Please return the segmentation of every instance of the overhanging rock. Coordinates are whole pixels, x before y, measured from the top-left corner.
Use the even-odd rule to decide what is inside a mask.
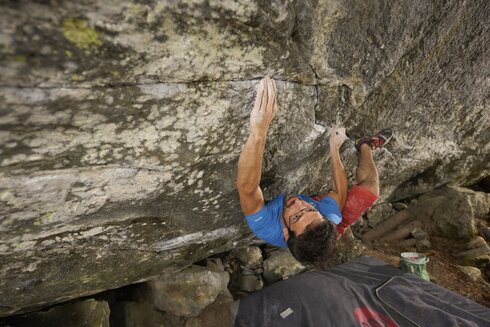
[[[391,126],[397,134],[390,146],[376,155],[382,181],[383,199],[402,200],[447,183],[469,184],[489,173],[490,141],[487,76],[489,69],[489,5],[487,1],[367,1],[335,0],[272,2],[244,1],[94,1],[51,3],[28,1],[2,3],[0,15],[0,316],[144,280],[163,272],[180,269],[211,254],[228,249],[251,238],[242,218],[234,188],[236,162],[248,131],[248,117],[258,79],[268,73],[277,80],[279,112],[272,125],[265,155],[262,185],[268,198],[282,191],[316,193],[329,187],[328,147],[324,143],[328,125],[343,124],[353,136]],[[343,152],[351,182],[355,173],[356,156],[349,144]]]

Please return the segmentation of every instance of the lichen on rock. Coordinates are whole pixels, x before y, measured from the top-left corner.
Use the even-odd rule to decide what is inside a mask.
[[[77,18],[66,18],[63,23],[63,34],[67,40],[71,42],[81,49],[86,49],[92,46],[98,47],[102,45],[99,33],[94,29],[88,26],[88,21]]]
[[[392,126],[396,135],[386,148],[374,153],[382,185],[380,202],[405,201],[446,184],[468,185],[488,175],[490,158],[488,100],[485,74],[488,70],[488,1],[419,1],[411,2],[371,0],[364,3],[348,0],[290,1],[117,1],[88,0],[81,2],[11,1],[0,4],[0,261],[10,263],[0,266],[0,316],[10,314],[151,278],[159,273],[182,268],[213,253],[248,244],[251,236],[241,213],[235,189],[236,163],[248,132],[248,122],[256,87],[261,76],[269,75],[277,81],[278,112],[271,126],[265,153],[261,185],[268,199],[282,192],[303,192],[313,194],[328,190],[330,181],[328,146],[324,142],[331,124],[345,125],[352,138]],[[351,141],[341,151],[350,180],[354,183],[357,157]],[[477,203],[473,206],[478,213],[485,208]]]

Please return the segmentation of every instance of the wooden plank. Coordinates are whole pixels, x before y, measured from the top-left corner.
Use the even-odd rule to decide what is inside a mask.
[[[420,221],[416,220],[411,222],[410,222],[389,233],[385,236],[380,239],[380,242],[390,242],[403,239],[410,235],[412,231],[416,228],[418,228],[422,227],[422,223]]]
[[[361,238],[365,241],[371,241],[382,237],[389,232],[395,229],[399,225],[404,222],[414,217],[412,217],[408,210],[403,210],[393,215],[389,218],[381,223],[371,230],[362,235]]]

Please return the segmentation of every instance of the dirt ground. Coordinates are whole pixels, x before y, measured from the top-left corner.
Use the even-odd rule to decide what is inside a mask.
[[[453,246],[450,241],[443,239],[437,239],[432,242],[432,249],[424,253],[430,260],[427,264],[427,270],[430,276],[431,281],[445,288],[462,295],[478,303],[490,308],[490,284],[484,280],[474,281],[456,268],[456,264],[450,253]],[[366,254],[377,258],[395,266],[399,268],[400,258],[399,260],[400,250],[392,247],[375,246],[367,250]]]

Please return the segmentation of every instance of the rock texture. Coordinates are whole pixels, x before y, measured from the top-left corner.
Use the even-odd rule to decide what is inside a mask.
[[[163,313],[153,308],[153,306],[149,303],[141,302],[131,302],[118,302],[111,311],[111,315],[117,317],[117,319],[112,318],[111,325],[128,327],[149,326],[166,326],[168,324]]]
[[[488,194],[481,192],[477,192],[464,188],[452,186],[448,186],[425,194],[420,197],[414,205],[409,208],[412,216],[416,217],[426,225],[429,232],[446,238],[458,240],[463,239],[471,239],[476,233],[475,218],[484,218],[490,210],[490,198]]]
[[[381,203],[374,206],[367,212],[366,216],[368,223],[369,227],[375,227],[390,216],[393,210],[392,205],[389,203]]]
[[[462,272],[470,278],[471,280],[476,281],[481,281],[482,279],[482,275],[481,271],[477,268],[469,266],[461,266],[457,265],[456,268]]]
[[[198,266],[193,266],[178,273],[171,276],[163,276],[149,282],[151,288],[153,293],[153,299],[155,308],[181,317],[194,317],[198,315],[209,305],[214,302],[218,295],[224,292],[228,292],[227,286],[229,281],[229,276],[227,272],[222,272],[212,271],[206,268]]]
[[[2,322],[9,326],[22,326],[45,327],[65,326],[82,327],[109,327],[109,319],[110,311],[108,303],[103,301],[97,301],[93,299],[91,299],[78,302],[57,306],[45,311],[37,312],[9,318]]]
[[[270,284],[280,280],[286,279],[295,275],[306,269],[301,263],[300,263],[291,255],[289,251],[280,249],[280,250],[272,252],[269,258],[264,261],[264,278],[267,283]]]
[[[231,325],[230,308],[233,302],[234,302],[233,298],[229,292],[225,292],[219,295],[213,303],[204,309],[202,313],[197,317],[191,318],[186,321],[185,327],[227,327]]]
[[[251,237],[241,216],[234,187],[236,161],[247,134],[248,116],[258,79],[268,73],[277,80],[279,112],[272,125],[265,155],[262,185],[268,198],[282,191],[317,193],[329,187],[328,151],[324,141],[330,124],[343,124],[354,137],[390,125],[397,133],[389,148],[376,154],[383,186],[382,200],[401,201],[448,183],[468,185],[487,175],[490,161],[488,90],[490,15],[488,1],[431,0],[401,1],[373,0],[361,2],[349,0],[287,1],[99,1],[23,1],[1,2],[0,13],[0,316],[148,279],[157,274],[174,271],[220,251],[246,244]],[[356,157],[350,144],[343,151],[349,175],[353,180]]]
[[[237,249],[234,254],[234,255],[241,263],[247,267],[251,268],[255,268],[261,266],[263,261],[262,253],[260,248],[256,246],[251,246],[245,248]]]

